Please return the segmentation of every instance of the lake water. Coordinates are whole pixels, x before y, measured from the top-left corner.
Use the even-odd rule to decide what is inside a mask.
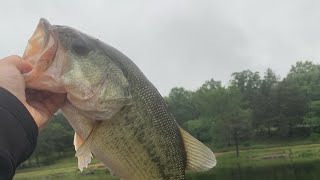
[[[291,165],[287,165],[263,167],[248,167],[242,168],[239,166],[233,169],[222,168],[218,168],[214,170],[208,172],[202,173],[196,173],[188,174],[187,179],[208,180],[287,180],[285,179],[292,180],[320,180],[320,160],[315,162],[302,163]]]

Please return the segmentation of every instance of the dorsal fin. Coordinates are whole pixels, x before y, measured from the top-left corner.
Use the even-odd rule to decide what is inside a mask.
[[[187,164],[186,168],[187,170],[198,171],[204,171],[208,170],[212,168],[217,164],[216,159],[212,151],[206,146],[187,132],[181,128],[180,127],[180,131],[184,142],[187,158]]]

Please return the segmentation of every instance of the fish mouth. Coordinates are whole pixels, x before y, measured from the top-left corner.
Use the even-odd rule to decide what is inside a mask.
[[[58,48],[58,42],[54,32],[54,26],[51,25],[47,19],[41,18],[39,22],[35,31],[29,40],[26,48],[22,57],[23,59],[27,61],[33,65],[33,69],[32,71],[25,74],[24,75],[26,81],[28,81],[32,76],[40,73],[45,71],[50,65],[54,59]]]
[[[49,31],[50,23],[45,19],[41,18],[39,23],[35,31],[32,36],[29,40],[27,46],[23,55],[23,57],[25,60],[29,60],[30,63],[35,64],[35,59],[31,57],[33,57],[39,53],[39,51],[44,49],[48,42]]]

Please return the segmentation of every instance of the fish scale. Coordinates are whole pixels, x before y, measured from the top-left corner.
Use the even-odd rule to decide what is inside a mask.
[[[141,107],[138,106],[134,108],[135,104],[130,107],[128,107],[129,111],[121,110],[114,118],[110,119],[113,125],[109,126],[107,121],[103,122],[95,132],[96,134],[105,133],[103,137],[109,137],[104,139],[99,139],[95,138],[92,143],[93,150],[96,146],[100,149],[105,149],[108,154],[115,157],[119,161],[126,165],[135,172],[147,172],[143,175],[136,178],[141,179],[145,177],[146,179],[157,178],[170,179],[169,176],[173,179],[184,179],[184,164],[185,158],[180,155],[184,154],[174,149],[178,148],[169,148],[164,153],[162,147],[179,147],[179,142],[170,140],[177,138],[169,132],[168,137],[163,134],[159,134],[156,128],[160,128],[150,123],[145,123],[145,116],[137,113],[136,109]],[[125,125],[126,121],[124,119],[130,120],[133,126],[129,127]],[[171,125],[168,123],[159,123],[162,129],[165,124]],[[131,113],[132,115],[138,118],[130,118]],[[139,125],[143,123],[143,129]],[[103,148],[98,146],[105,145]],[[140,133],[138,135],[133,132],[135,132]],[[135,165],[129,162],[135,162]],[[125,118],[121,115],[128,116]],[[152,141],[154,138],[157,142]],[[152,177],[148,177],[148,175],[152,175]],[[175,166],[170,166],[171,163]],[[113,127],[109,129],[106,127]],[[120,148],[123,151],[119,151]],[[132,149],[136,149],[133,152]],[[154,153],[151,153],[153,149]],[[144,171],[143,169],[149,169]],[[117,136],[117,138],[113,137]]]
[[[118,62],[122,68],[127,69],[127,77],[130,84],[129,89],[131,90],[133,102],[129,112],[125,112],[123,113],[129,116],[140,117],[135,119],[140,119],[144,126],[149,125],[151,126],[144,129],[153,129],[154,133],[156,137],[150,139],[150,134],[146,134],[150,140],[157,140],[158,142],[156,148],[165,147],[169,147],[165,153],[162,152],[162,158],[165,163],[160,163],[157,165],[162,167],[160,171],[165,178],[168,173],[174,179],[184,179],[184,171],[186,164],[186,157],[182,140],[178,127],[170,113],[169,114],[165,104],[161,96],[152,84],[146,79],[144,77],[143,73],[133,64],[131,60],[114,50],[113,53],[107,52],[113,61],[118,61]],[[176,162],[174,163],[166,163],[168,161]],[[118,115],[122,113],[122,111],[120,111]]]

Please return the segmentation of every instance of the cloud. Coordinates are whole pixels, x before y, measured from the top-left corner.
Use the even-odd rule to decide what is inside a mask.
[[[0,32],[0,57],[12,54],[22,54],[28,40],[35,28],[40,17],[44,17],[54,24],[68,25],[92,35],[117,48],[131,58],[155,85],[163,95],[167,95],[173,86],[182,86],[188,89],[196,89],[206,80],[213,78],[227,83],[232,72],[248,69],[262,72],[268,67],[272,68],[283,77],[287,72],[292,64],[299,60],[309,60],[319,62],[320,44],[320,26],[318,22],[320,18],[320,13],[317,8],[320,4],[318,1],[255,1],[251,0],[235,1],[217,1],[205,0],[201,1],[183,0],[172,1],[168,0],[158,1],[108,1],[99,0],[87,1],[65,0],[45,1],[36,0],[32,1],[3,1],[0,16],[1,27]]]

